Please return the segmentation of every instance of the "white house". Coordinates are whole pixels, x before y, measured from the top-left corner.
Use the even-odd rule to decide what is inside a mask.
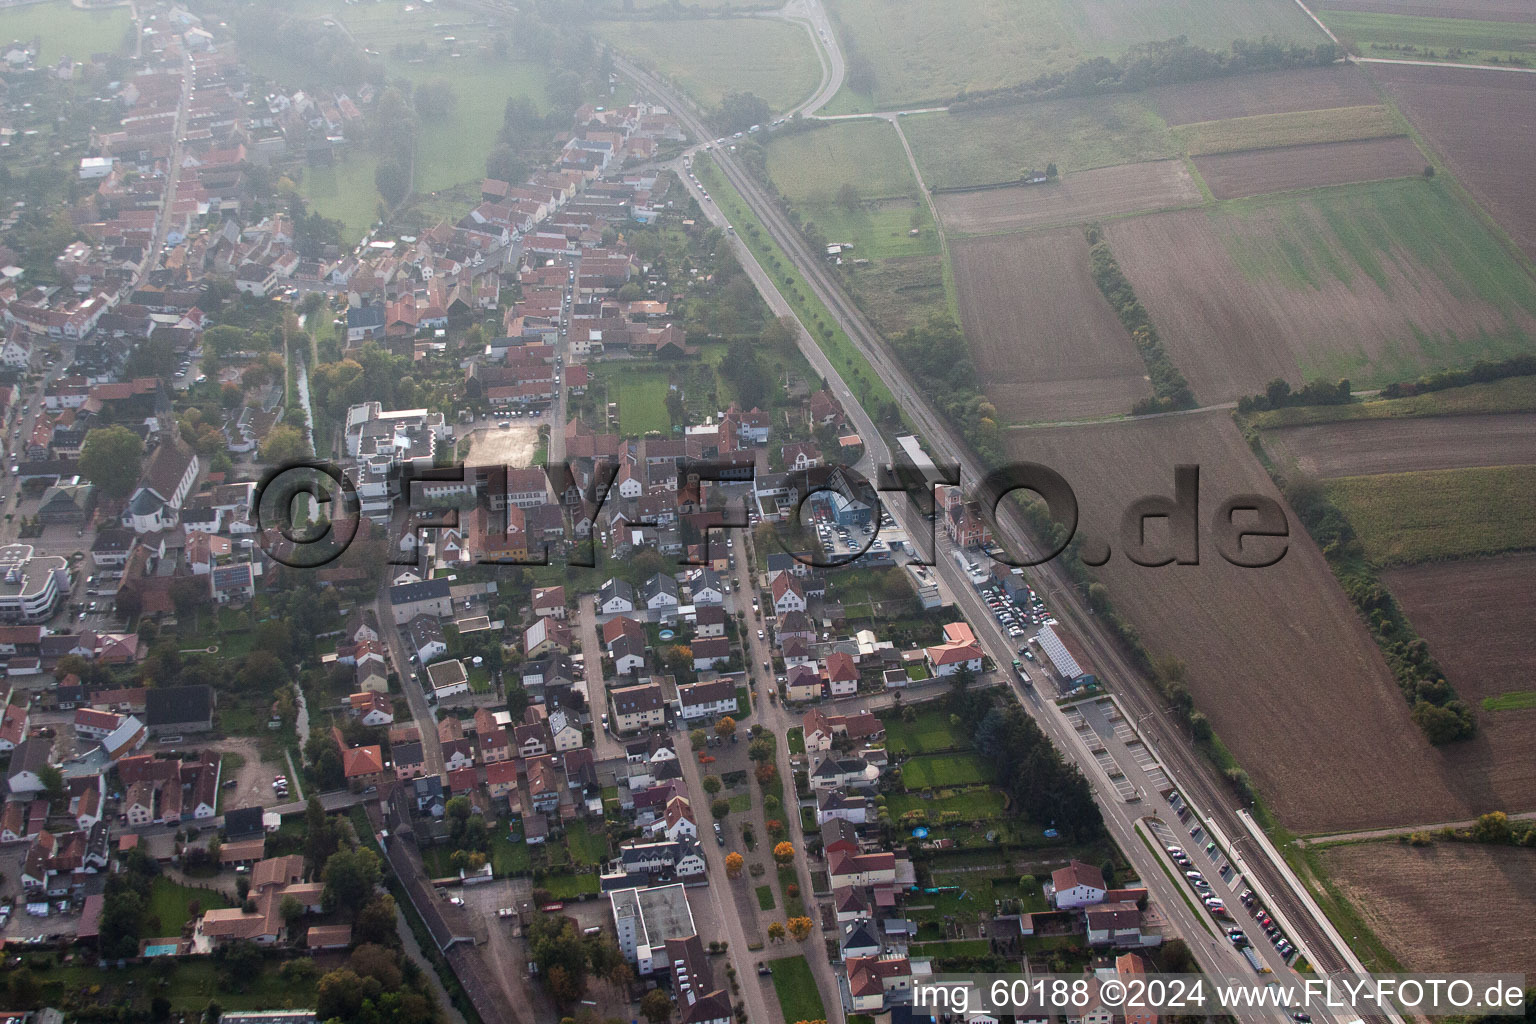
[[[1055,870],[1052,875],[1052,894],[1057,909],[1067,909],[1097,904],[1104,901],[1107,888],[1101,870],[1082,861],[1072,860],[1067,867]]]

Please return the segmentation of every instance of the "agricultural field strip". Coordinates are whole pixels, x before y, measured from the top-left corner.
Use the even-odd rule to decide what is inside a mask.
[[[1308,475],[1326,478],[1417,471],[1496,466],[1536,462],[1536,413],[1428,417],[1409,420],[1358,420],[1319,425],[1278,428],[1264,431],[1262,436],[1273,457],[1282,465],[1292,459]]]
[[[1196,169],[1215,199],[1224,200],[1413,176],[1422,172],[1427,160],[1412,138],[1400,135],[1377,139],[1298,145],[1277,149],[1251,150],[1192,158]]]
[[[1170,129],[1187,155],[1199,156],[1318,143],[1370,139],[1405,133],[1405,128],[1388,107],[1377,104],[1341,108],[1273,113],[1185,124]]]
[[[1423,562],[1536,549],[1536,503],[1530,499],[1536,492],[1536,464],[1423,471],[1334,478],[1326,485],[1329,495],[1341,507],[1360,539],[1366,557],[1378,565],[1409,565]]]

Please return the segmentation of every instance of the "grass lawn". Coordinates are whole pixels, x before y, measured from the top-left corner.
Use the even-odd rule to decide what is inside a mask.
[[[1527,65],[1536,42],[1536,24],[1512,21],[1485,21],[1468,18],[1426,17],[1355,11],[1320,10],[1317,15],[1347,46],[1365,56],[1417,59],[1442,59],[1473,63],[1484,63],[1514,60]]]
[[[1395,399],[1380,399],[1335,406],[1301,406],[1255,413],[1249,422],[1260,429],[1266,429],[1346,420],[1406,418],[1471,413],[1499,413],[1536,411],[1536,375],[1469,385]]]
[[[814,339],[862,404],[901,408],[888,389],[821,301],[814,296],[803,277],[789,262],[733,186],[728,183],[709,159],[701,156],[695,159],[694,172],[710,191],[717,206],[739,233],[746,245],[767,272],[774,275],[776,285]]]
[[[669,388],[667,370],[649,366],[634,367],[611,364],[600,369],[598,386],[606,390],[609,401],[618,403],[621,432],[627,435],[642,435],[652,432],[670,435],[672,427],[665,403]]]
[[[35,66],[40,67],[55,63],[66,56],[85,63],[96,53],[127,53],[131,47],[132,23],[127,5],[97,10],[84,10],[73,7],[67,0],[54,0],[46,3],[6,7],[0,14],[0,40],[26,42],[36,37],[40,42]]]
[[[979,784],[989,780],[989,771],[979,756],[974,754],[946,754],[915,757],[901,764],[903,785],[909,790]]]
[[[882,120],[839,123],[775,138],[765,146],[768,175],[805,221],[814,223],[828,241],[852,245],[854,258],[869,263],[850,266],[848,282],[883,333],[890,335],[949,311],[939,236],[893,127]],[[855,189],[848,203],[838,201],[838,193],[846,185]]]
[[[382,201],[373,182],[379,159],[359,146],[341,156],[330,166],[311,165],[304,168],[299,189],[312,208],[326,217],[342,221],[344,225],[342,236],[344,242],[360,240],[377,217],[378,205]]]
[[[798,726],[789,730],[786,734],[786,740],[789,752],[792,754],[802,754],[806,753],[806,749],[804,739],[803,727]]]
[[[772,910],[777,906],[771,885],[761,885],[754,888],[760,909],[766,911]]]
[[[779,866],[777,870],[779,884],[784,903],[785,917],[788,918],[806,915],[806,906],[803,895],[790,896],[790,885],[798,886],[798,875],[793,865]]]
[[[837,122],[787,134],[774,134],[764,146],[768,173],[786,199],[796,203],[808,201],[832,202],[842,184],[853,183],[865,197],[916,194],[916,185],[894,127],[886,121],[863,121]]]
[[[1185,152],[1193,156],[1225,153],[1254,149],[1378,138],[1402,133],[1404,129],[1390,109],[1382,105],[1362,105],[1332,109],[1274,113],[1181,125],[1172,129],[1173,135]]]
[[[1005,804],[1004,796],[998,791],[988,788],[977,788],[926,800],[912,793],[888,794],[887,805],[893,821],[899,821],[908,811],[919,810],[925,811],[930,825],[937,823],[945,812],[956,812],[963,821],[986,821],[1003,817]]]
[[[546,876],[543,887],[547,889],[555,899],[573,899],[582,895],[596,895],[600,890],[599,880],[597,874],[554,874]]]
[[[919,710],[914,720],[908,723],[901,712],[887,713],[881,716],[886,730],[886,745],[891,752],[922,753],[959,748],[968,750],[971,745],[960,725],[951,722],[949,712],[935,709]]]
[[[937,957],[983,956],[991,952],[988,939],[971,939],[965,940],[945,941],[915,944],[909,948],[909,956]]]
[[[498,876],[524,874],[531,870],[531,851],[520,835],[515,839],[509,836],[504,823],[499,823],[492,831],[492,841],[491,860],[493,871]]]
[[[199,1013],[214,999],[227,1011],[314,1006],[315,981],[297,982],[280,976],[278,961],[265,961],[259,974],[247,980],[244,991],[236,992],[221,984],[215,964],[207,958],[178,959],[164,992],[173,1012]],[[158,968],[153,964],[139,964],[108,972],[92,967],[68,966],[33,970],[42,986],[43,1003],[60,1005],[66,992],[82,993],[100,987],[100,1001],[105,1005],[135,1007],[147,1013],[150,1000],[157,990]]]
[[[1529,499],[1536,491],[1536,466],[1475,467],[1471,468],[1341,478],[1327,483],[1327,493],[1341,507],[1360,538],[1366,557],[1378,565],[1407,564],[1449,558],[1467,557],[1536,547],[1536,504]]]
[[[750,792],[745,792],[732,795],[728,798],[731,813],[749,813],[753,805],[753,799]]]
[[[1108,96],[1054,101],[972,111],[930,113],[903,118],[903,128],[927,185],[940,188],[1013,181],[1026,169],[1043,169],[1054,161],[1062,174],[1099,167],[1171,157],[1178,151],[1164,121],[1147,104],[1132,96]]]
[[[1521,710],[1536,708],[1536,690],[1507,691],[1494,697],[1489,697],[1482,700],[1481,705],[1486,711]]]
[[[154,929],[154,935],[180,935],[183,926],[195,916],[190,909],[192,903],[197,902],[201,911],[226,908],[233,904],[220,892],[180,885],[163,876],[158,876],[153,881],[150,896],[150,910],[158,922],[158,927]]]
[[[478,182],[484,175],[486,157],[495,145],[509,97],[526,97],[537,111],[546,112],[548,105],[544,92],[545,70],[532,62],[511,62],[467,57],[447,65],[435,61],[420,65],[400,65],[393,70],[417,83],[445,77],[453,83],[457,97],[452,113],[443,118],[422,118],[417,140],[414,173],[414,189],[421,194],[436,191],[472,180]]]
[[[797,955],[768,961],[772,974],[773,985],[786,1022],[827,1020],[826,1012],[821,1001],[815,980],[805,956]]]
[[[718,107],[725,94],[734,91],[751,92],[763,99],[778,114],[809,98],[820,80],[820,66],[811,40],[803,28],[783,22],[757,19],[696,19],[600,22],[591,26],[599,38],[670,78],[706,110]]]
[[[488,668],[481,667],[471,667],[468,672],[468,682],[471,692],[478,694],[490,692],[491,687],[490,674]]]
[[[1252,0],[1242,4],[1211,0],[1146,0],[1130,5],[1110,0],[956,0],[942,4],[877,0],[840,0],[829,9],[841,27],[845,51],[867,60],[874,80],[872,94],[858,95],[845,88],[826,113],[884,110],[947,99],[964,90],[974,91],[1025,82],[1042,73],[1066,71],[1084,57],[1116,55],[1137,44],[1184,35],[1195,45],[1225,49],[1238,37],[1256,41],[1265,36],[1287,41],[1324,42],[1324,38],[1294,4],[1279,0]]]
[[[571,854],[572,862],[577,866],[593,866],[601,862],[607,855],[607,838],[605,833],[601,831],[593,832],[585,821],[577,821],[566,829],[565,842]]]

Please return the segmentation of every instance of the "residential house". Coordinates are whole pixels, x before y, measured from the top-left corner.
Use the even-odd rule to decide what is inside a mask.
[[[666,703],[661,685],[653,682],[644,684],[608,690],[614,710],[614,725],[617,732],[624,733],[662,726],[666,723]]]

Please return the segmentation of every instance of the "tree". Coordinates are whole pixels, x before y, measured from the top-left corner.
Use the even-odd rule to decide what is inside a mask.
[[[849,213],[856,212],[861,204],[860,195],[856,186],[850,182],[846,182],[838,188],[836,200],[839,206]]]
[[[724,97],[714,119],[722,130],[728,132],[744,131],[753,125],[764,123],[770,119],[771,109],[766,101],[750,92],[733,91]]]
[[[707,739],[707,735],[703,729],[695,729],[690,731],[689,736],[689,740],[691,749],[696,750],[703,749],[706,745]]]
[[[114,500],[122,500],[130,495],[141,474],[144,451],[144,444],[137,434],[125,427],[116,425],[88,431],[84,439],[78,464],[81,474],[93,483],[104,497]]]
[[[789,932],[796,941],[805,941],[811,933],[814,926],[811,918],[803,916],[788,918],[786,925]]]
[[[640,1004],[640,1011],[651,1024],[664,1024],[672,1018],[672,998],[667,992],[661,989],[653,989],[642,998]]]
[[[38,1003],[41,997],[42,986],[32,971],[25,967],[13,972],[8,980],[8,990],[11,1003],[15,1009],[30,1009]]]
[[[773,849],[772,854],[775,861],[781,866],[787,865],[794,860],[796,853],[795,847],[789,841],[780,841]]]
[[[362,978],[347,966],[327,973],[318,981],[316,988],[316,1016],[324,1020],[336,1018],[347,1020],[356,1019],[366,996],[367,988]]]
[[[261,461],[271,465],[283,465],[298,462],[310,457],[311,451],[307,440],[297,428],[283,424],[272,427],[261,447],[259,454]]]
[[[739,876],[742,870],[744,863],[744,859],[740,853],[733,851],[725,856],[725,865],[728,876],[733,878]]]
[[[726,819],[731,810],[729,801],[723,798],[718,798],[711,802],[710,808],[711,814],[716,820],[721,821]]]
[[[770,761],[775,757],[776,749],[774,741],[767,737],[758,737],[751,741],[748,748],[749,758],[755,762],[765,762]]]
[[[399,940],[396,928],[396,906],[393,896],[387,893],[378,893],[366,903],[358,913],[353,926],[353,935],[355,940],[361,943],[391,943]]]
[[[737,729],[737,723],[731,716],[724,716],[719,719],[715,725],[715,733],[724,740],[729,740],[735,733]]]
[[[708,775],[703,778],[702,783],[704,789],[708,795],[713,796],[721,791],[722,787],[722,783],[719,777],[714,775]]]
[[[768,926],[767,933],[770,940],[777,942],[783,940],[786,934],[786,929],[783,923],[775,921]]]
[[[451,115],[457,103],[457,94],[449,80],[439,78],[420,83],[415,87],[414,98],[415,108],[420,115],[436,120],[445,118]]]
[[[1479,817],[1472,830],[1473,838],[1479,842],[1502,844],[1510,842],[1511,830],[1507,814],[1501,811],[1488,812]]]
[[[304,913],[304,907],[297,898],[291,895],[284,895],[279,907],[279,915],[285,923],[290,923]]]
[[[36,773],[46,792],[50,801],[56,802],[63,798],[64,791],[64,782],[62,774],[58,768],[52,765],[42,765]]]
[[[322,874],[324,884],[323,901],[328,910],[346,907],[354,911],[371,896],[380,876],[379,857],[371,850],[360,847],[354,850],[337,852],[328,859]]]
[[[409,191],[410,177],[410,169],[404,158],[390,157],[380,161],[375,172],[375,185],[380,195],[388,206],[393,207],[403,201]]]

